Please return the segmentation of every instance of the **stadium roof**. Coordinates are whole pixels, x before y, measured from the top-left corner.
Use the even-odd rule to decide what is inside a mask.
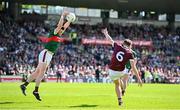
[[[55,5],[67,6],[76,7],[83,7],[92,8],[107,9],[111,9],[123,11],[128,10],[132,11],[136,10],[139,11],[154,11],[162,13],[180,13],[180,0],[11,0],[12,3],[12,1],[16,2],[20,2],[24,4],[38,4]],[[7,0],[2,0],[5,1],[9,1]]]

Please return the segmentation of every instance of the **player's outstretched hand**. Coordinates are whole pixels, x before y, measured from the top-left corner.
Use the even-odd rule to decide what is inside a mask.
[[[108,34],[107,28],[103,29],[100,31],[104,34]]]

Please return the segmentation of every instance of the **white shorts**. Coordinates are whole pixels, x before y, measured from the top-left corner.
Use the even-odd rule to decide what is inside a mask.
[[[118,79],[124,76],[125,75],[129,75],[129,71],[126,67],[123,71],[115,71],[111,69],[109,69],[109,76],[112,81],[113,79],[113,81]]]
[[[53,55],[53,53],[45,49],[41,51],[39,55],[39,63],[46,63],[47,65],[47,67],[50,63]]]

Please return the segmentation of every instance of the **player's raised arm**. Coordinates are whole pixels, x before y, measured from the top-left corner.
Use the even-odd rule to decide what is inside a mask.
[[[139,85],[142,86],[142,81],[139,75],[138,71],[136,67],[136,61],[137,63],[136,59],[130,59],[130,63],[132,68],[133,74],[134,72],[138,80]]]
[[[114,41],[109,34],[107,30],[107,28],[103,29],[102,28],[102,32],[105,36],[108,41],[110,41],[111,45],[113,46],[114,45]]]
[[[57,27],[62,27],[63,25],[65,16],[69,14],[69,12],[68,11],[64,11],[62,14],[60,19],[57,25]]]
[[[57,34],[62,35],[63,32],[69,27],[70,23],[71,22],[66,21],[68,22],[64,23],[65,21],[64,22],[65,16],[66,16],[70,13],[66,11],[65,10],[62,14],[57,26],[55,30],[54,31],[55,34],[59,33]]]

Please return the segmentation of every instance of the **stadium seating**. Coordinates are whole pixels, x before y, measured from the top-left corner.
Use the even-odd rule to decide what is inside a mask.
[[[153,82],[172,83],[180,83],[180,71],[178,66],[179,62],[179,58],[180,38],[180,28],[176,28],[175,32],[166,27],[157,27],[150,25],[145,24],[140,26],[135,25],[123,26],[120,24],[109,24],[108,29],[114,40],[122,40],[128,38],[134,40],[149,40],[153,42],[153,48],[138,47],[133,49],[138,53],[138,67],[142,78],[145,82],[149,83]],[[78,24],[73,24],[71,27],[63,36],[72,39],[72,42],[66,44],[62,44],[59,48],[57,52],[52,61],[50,68],[52,69],[47,72],[47,77],[55,77],[59,68],[63,69],[62,77],[68,81],[72,81],[77,82],[80,78],[86,82],[96,82],[96,75],[95,71],[99,66],[101,71],[100,78],[100,82],[110,82],[107,71],[109,61],[111,57],[112,47],[108,46],[98,45],[82,45],[80,40],[84,38],[95,39],[106,39],[101,33],[102,24],[93,25],[93,26],[86,24],[82,25]],[[47,27],[44,23],[39,22],[25,21],[21,22],[17,22],[10,18],[9,16],[1,14],[0,17],[0,72],[1,75],[17,75],[24,74],[26,75],[31,74],[37,64],[38,53],[43,49],[42,43],[36,38],[39,36],[47,36],[47,35],[51,28]],[[76,33],[76,37],[72,37],[72,33]],[[131,81],[135,81],[133,75],[131,77]],[[72,74],[68,71],[73,71],[73,74]]]

